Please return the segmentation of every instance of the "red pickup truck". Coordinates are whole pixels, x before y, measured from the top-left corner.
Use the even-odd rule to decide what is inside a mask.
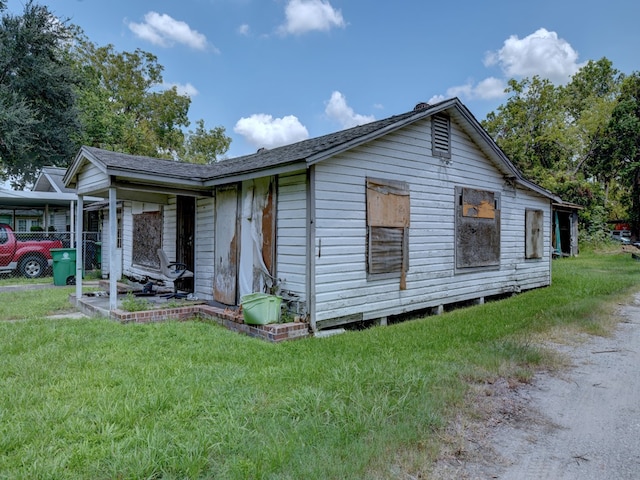
[[[23,275],[29,278],[36,278],[42,276],[52,264],[52,260],[50,249],[63,247],[61,240],[42,238],[44,239],[23,240],[19,239],[9,225],[0,223],[0,273],[13,272],[17,270]]]

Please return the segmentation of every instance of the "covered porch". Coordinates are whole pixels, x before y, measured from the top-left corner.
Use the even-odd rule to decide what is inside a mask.
[[[131,156],[83,147],[65,175],[64,182],[67,187],[77,189],[77,212],[75,216],[75,232],[81,232],[86,198],[102,198],[100,206],[104,212],[102,239],[103,277],[108,277],[108,288],[109,310],[118,310],[118,282],[123,274],[123,264],[129,267],[126,273],[134,277],[161,277],[160,266],[157,250],[162,248],[170,258],[178,258],[196,271],[194,247],[196,198],[212,198],[212,191],[202,185],[202,165],[191,165],[143,157],[135,157],[135,163]],[[76,264],[76,299],[82,299],[82,252],[78,252]]]

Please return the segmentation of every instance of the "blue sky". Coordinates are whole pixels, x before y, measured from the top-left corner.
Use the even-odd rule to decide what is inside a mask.
[[[620,0],[599,1],[587,0],[522,2],[501,0],[432,2],[425,0],[372,1],[368,0],[38,0],[57,15],[81,27],[92,42],[98,45],[113,44],[117,51],[132,51],[138,48],[155,54],[164,69],[164,82],[191,96],[190,118],[194,129],[196,120],[204,118],[207,129],[222,125],[232,140],[229,157],[252,153],[262,146],[272,148],[411,110],[416,103],[458,96],[480,121],[505,101],[504,88],[507,80],[539,75],[563,84],[585,62],[607,57],[617,69],[627,74],[639,69],[640,31],[636,24],[640,11],[640,3]],[[8,0],[9,12],[20,15],[24,0]]]

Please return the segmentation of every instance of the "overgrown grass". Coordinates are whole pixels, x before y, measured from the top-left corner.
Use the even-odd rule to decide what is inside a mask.
[[[525,378],[548,359],[530,338],[561,327],[599,333],[614,301],[619,301],[640,283],[640,265],[627,256],[585,254],[578,259],[564,259],[554,262],[553,286],[497,302],[418,320],[320,339],[310,339],[275,345],[234,334],[215,325],[197,322],[124,325],[105,320],[48,320],[34,317],[47,313],[33,290],[18,299],[28,321],[0,323],[0,478],[163,478],[290,479],[399,478],[426,472],[438,449],[439,433],[457,409],[463,407],[469,379],[476,381],[503,375]],[[15,294],[1,293],[0,318],[7,318],[4,304],[15,301]],[[66,301],[65,289],[54,289],[55,295]]]
[[[68,312],[73,310],[72,306],[69,302],[69,295],[75,291],[75,287],[57,287],[55,288],[31,289],[12,289],[9,291],[0,293],[0,320],[11,320],[32,319],[41,318],[50,315]]]
[[[33,279],[22,276],[16,276],[5,274],[0,275],[0,287],[5,286],[22,285],[45,284],[53,284],[53,278],[51,275]]]

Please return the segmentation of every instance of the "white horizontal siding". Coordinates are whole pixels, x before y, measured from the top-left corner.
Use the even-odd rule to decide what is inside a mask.
[[[162,248],[169,259],[176,259],[177,231],[177,196],[170,196],[168,199],[168,204],[164,206],[164,210],[158,205],[157,211],[163,211],[163,229]],[[143,208],[149,208],[147,204],[143,204]]]
[[[213,300],[214,273],[214,207],[215,203],[214,198],[197,198],[196,203],[195,236],[195,257],[194,274],[195,280],[194,284],[195,290],[194,294],[199,298],[207,300]]]
[[[306,298],[307,288],[307,250],[306,246],[307,232],[307,206],[306,171],[290,175],[278,177],[277,210],[277,245],[276,249],[277,265],[277,275],[282,289],[297,294],[302,298]]]
[[[452,157],[449,164],[431,156],[429,121],[415,124],[370,143],[316,165],[314,190],[315,200],[315,322],[361,313],[364,318],[375,318],[443,304],[541,286],[549,284],[550,201],[525,189],[515,189],[506,185],[502,174],[482,153],[468,136],[452,123]],[[375,279],[366,278],[366,205],[365,180],[367,176],[408,182],[410,188],[411,208],[409,235],[409,265],[406,290],[399,290],[399,278]],[[501,196],[501,249],[500,268],[455,272],[455,186],[460,186],[498,192]],[[543,260],[528,261],[524,260],[524,214],[526,207],[545,210],[545,256]]]
[[[77,176],[77,185],[76,187],[79,192],[87,192],[93,189],[104,185],[109,180],[107,175],[104,174],[98,167],[88,161],[82,167]]]

